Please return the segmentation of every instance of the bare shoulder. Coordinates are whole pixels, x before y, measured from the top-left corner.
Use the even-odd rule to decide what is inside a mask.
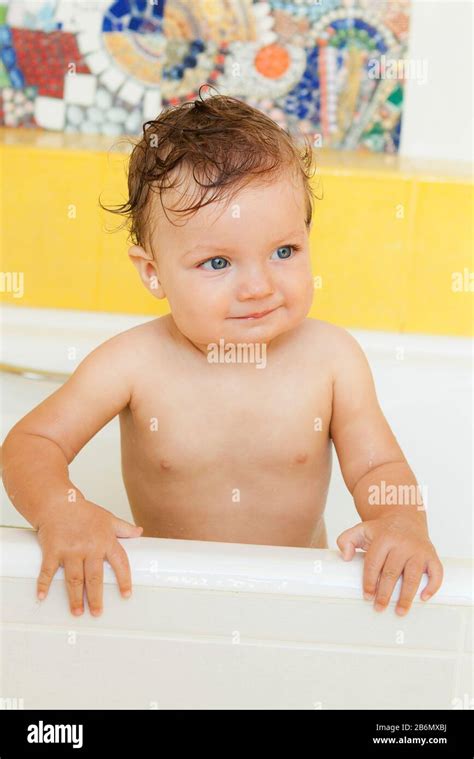
[[[335,378],[340,374],[368,364],[363,350],[356,338],[345,328],[324,320],[312,318],[307,318],[305,322],[305,331],[308,350],[313,351],[316,359],[324,362]]]
[[[160,318],[142,323],[121,332],[109,338],[96,347],[81,361],[76,370],[75,375],[84,376],[85,372],[98,373],[107,376],[112,372],[116,377],[117,382],[123,381],[131,387],[136,373],[141,370],[144,361],[149,361],[150,357],[156,355],[159,345],[163,342],[160,338],[160,332],[163,332],[163,327],[159,324]]]
[[[132,351],[137,354],[143,349],[147,349],[152,342],[157,348],[165,337],[166,330],[164,320],[166,320],[166,316],[149,320],[141,324],[136,325],[113,336],[99,346],[103,350],[114,352],[119,355],[129,356],[129,352]]]
[[[323,320],[311,317],[307,317],[304,323],[308,333],[320,341],[331,340],[339,337],[344,333],[349,334],[345,329],[328,321]]]
[[[337,356],[341,349],[358,352],[362,350],[357,340],[350,333],[347,329],[327,321],[308,317],[305,321],[305,327],[307,338],[312,344],[319,349],[325,349],[329,354],[333,353]]]

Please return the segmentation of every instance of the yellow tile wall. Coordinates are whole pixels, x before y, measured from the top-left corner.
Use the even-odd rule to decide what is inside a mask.
[[[463,272],[466,283],[473,268],[473,200],[471,167],[463,164],[411,161],[394,156],[317,151],[318,177],[314,187],[323,200],[316,200],[311,241],[313,271],[317,285],[311,315],[348,327],[437,334],[471,335],[473,293],[468,286],[459,293],[452,290],[452,272]],[[105,205],[126,201],[126,155],[107,138],[46,133],[40,130],[2,129],[0,133],[1,205],[1,272],[24,271],[25,292],[21,300],[8,292],[1,292],[3,302],[13,305],[161,315],[169,310],[167,302],[154,299],[143,287],[127,254],[127,232],[106,232],[121,225],[121,218],[105,213],[98,204],[99,194]]]

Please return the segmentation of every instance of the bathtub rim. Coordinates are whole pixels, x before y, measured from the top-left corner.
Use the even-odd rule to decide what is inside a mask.
[[[128,554],[132,576],[132,585],[167,588],[177,588],[300,596],[345,599],[363,599],[362,586],[363,552],[357,552],[352,561],[346,562],[338,550],[320,549],[156,538],[118,539]],[[33,528],[0,526],[0,577],[37,579],[41,563],[41,548]],[[473,585],[472,560],[440,556],[444,569],[443,585],[427,603],[460,606],[473,606]],[[104,584],[117,584],[115,574],[108,562],[104,562]],[[426,604],[418,598],[422,588],[426,585],[428,575],[424,574],[412,604]],[[390,600],[390,605],[398,599],[401,583],[399,577]],[[59,567],[52,581],[64,580],[64,569]],[[322,561],[323,572],[315,571],[315,562]]]

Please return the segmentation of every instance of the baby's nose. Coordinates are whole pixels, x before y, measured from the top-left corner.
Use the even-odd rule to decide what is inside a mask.
[[[251,269],[244,273],[241,280],[239,290],[239,294],[241,298],[245,298],[256,297],[261,298],[274,292],[273,282],[269,272],[262,267],[254,267]]]

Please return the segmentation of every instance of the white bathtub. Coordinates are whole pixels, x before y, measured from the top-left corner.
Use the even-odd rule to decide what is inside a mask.
[[[130,600],[121,599],[112,569],[105,564],[104,613],[93,619],[88,610],[78,619],[69,613],[63,570],[58,570],[46,602],[39,603],[34,596],[41,555],[35,532],[1,492],[1,597],[2,670],[0,704],[3,708],[182,709],[462,709],[473,708],[472,627],[471,353],[470,341],[464,339],[367,333],[351,330],[364,348],[372,366],[381,406],[428,497],[429,532],[446,569],[442,589],[426,604],[416,599],[407,617],[395,615],[395,601],[380,615],[361,596],[363,553],[346,564],[335,545],[338,534],[360,520],[342,480],[336,457],[326,513],[330,550],[323,550],[156,539],[121,540],[131,562],[134,593]],[[110,336],[146,319],[137,317],[4,308],[2,361],[7,365],[70,373],[87,352]],[[85,447],[71,465],[71,478],[90,499],[131,520],[120,472],[118,420],[114,420]],[[22,415],[57,387],[56,383],[2,372],[3,405],[1,440]],[[392,598],[398,598],[400,580]]]

